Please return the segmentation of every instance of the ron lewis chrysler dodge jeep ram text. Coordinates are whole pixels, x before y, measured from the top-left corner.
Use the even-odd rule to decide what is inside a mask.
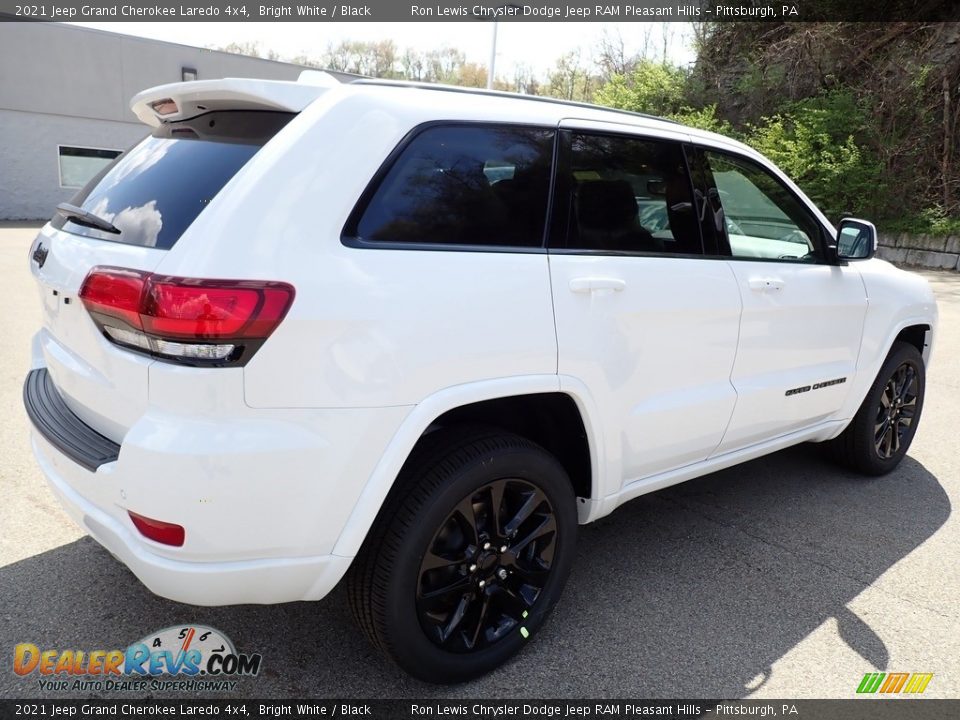
[[[496,667],[535,634],[556,602],[571,568],[577,524],[597,520],[631,498],[805,441],[830,441],[843,463],[868,475],[887,473],[901,461],[918,426],[936,320],[936,304],[925,281],[875,258],[876,232],[869,222],[846,218],[836,229],[788,178],[754,150],[726,138],[655,118],[542,99],[377,81],[337,84],[323,73],[305,73],[299,82],[212,80],[161,86],[136,95],[131,106],[152,132],[98,175],[40,231],[29,255],[44,312],[24,390],[37,461],[69,514],[157,594],[194,605],[320,600],[344,577],[355,617],[371,641],[412,674],[434,681],[460,681]]]

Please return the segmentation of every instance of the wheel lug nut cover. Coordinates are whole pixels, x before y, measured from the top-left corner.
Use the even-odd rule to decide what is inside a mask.
[[[474,572],[477,570],[477,566],[476,564],[472,564],[469,568],[470,572]]]

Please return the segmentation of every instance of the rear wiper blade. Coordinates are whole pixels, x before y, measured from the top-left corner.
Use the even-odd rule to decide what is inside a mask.
[[[79,207],[68,203],[60,203],[56,209],[57,213],[67,219],[75,223],[119,235],[121,231],[109,221]]]

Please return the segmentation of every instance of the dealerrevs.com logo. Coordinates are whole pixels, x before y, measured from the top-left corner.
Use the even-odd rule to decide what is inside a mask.
[[[33,643],[21,643],[14,647],[13,669],[16,674],[25,677],[36,677],[40,689],[70,691],[233,691],[238,683],[238,678],[256,676],[261,669],[262,655],[238,653],[231,640],[218,630],[204,625],[169,627],[147,636],[123,650],[108,650],[42,649]]]

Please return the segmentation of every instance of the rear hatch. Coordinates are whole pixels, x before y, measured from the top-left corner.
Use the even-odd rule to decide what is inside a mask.
[[[43,327],[36,340],[54,384],[69,409],[97,432],[118,443],[145,410],[148,399],[148,367],[157,360],[108,341],[77,296],[87,274],[95,266],[106,266],[151,273],[209,203],[260,148],[282,129],[309,98],[280,112],[276,102],[261,110],[247,97],[239,110],[223,109],[230,104],[221,91],[210,104],[221,109],[209,110],[203,104],[203,92],[194,92],[189,98],[200,115],[172,121],[155,120],[153,132],[97,175],[41,230],[30,251],[30,267],[38,282],[43,314]],[[158,110],[170,109],[140,94],[137,112],[156,104]],[[176,89],[187,88],[205,83],[182,83]],[[161,97],[162,102],[178,103],[178,98]],[[161,87],[155,95],[169,95]]]

